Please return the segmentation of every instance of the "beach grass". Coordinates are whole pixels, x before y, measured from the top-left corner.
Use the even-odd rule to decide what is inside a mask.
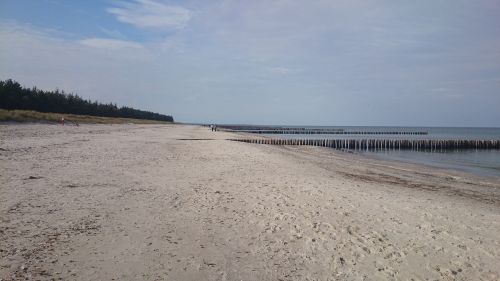
[[[0,122],[33,122],[56,123],[60,121],[63,116],[66,123],[71,124],[71,123],[86,124],[125,124],[129,123],[138,124],[173,124],[170,122],[151,120],[125,118],[105,117],[96,116],[55,113],[49,113],[27,110],[10,110],[0,109]]]

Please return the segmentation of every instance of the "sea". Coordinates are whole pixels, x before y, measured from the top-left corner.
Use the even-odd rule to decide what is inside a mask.
[[[468,149],[464,150],[450,150],[422,151],[400,150],[356,151],[354,152],[364,155],[380,159],[397,161],[416,164],[421,164],[438,168],[451,169],[472,173],[484,176],[500,177],[500,150],[483,150]],[[274,134],[264,135],[272,138],[299,139],[413,139],[426,139],[447,140],[454,139],[477,140],[500,140],[500,128],[454,127],[376,127],[354,126],[296,126],[297,128],[320,129],[341,129],[347,132],[352,131],[397,132],[426,132],[429,134],[423,135],[386,135],[382,134],[372,135],[344,134],[309,134],[305,135],[299,134]]]

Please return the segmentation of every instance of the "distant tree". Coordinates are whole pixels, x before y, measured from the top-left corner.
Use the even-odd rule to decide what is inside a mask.
[[[43,112],[89,115],[111,117],[119,117],[140,119],[155,120],[173,122],[173,117],[169,115],[165,115],[157,113],[135,109],[130,107],[119,107],[114,103],[103,104],[96,101],[86,100],[73,93],[67,94],[63,91],[57,89],[53,91],[43,91],[34,87],[30,89],[22,87],[18,82],[9,79],[4,81],[0,81],[0,108],[11,110],[15,109],[32,110]]]

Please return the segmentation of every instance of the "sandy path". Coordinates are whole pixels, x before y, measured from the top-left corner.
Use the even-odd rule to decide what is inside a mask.
[[[192,126],[129,125],[64,127],[41,125],[3,126],[0,131],[0,277],[4,280],[18,279],[105,280],[365,280],[498,280],[500,276],[500,181],[453,172],[365,159],[355,155],[319,148],[267,146],[225,141],[230,134]]]

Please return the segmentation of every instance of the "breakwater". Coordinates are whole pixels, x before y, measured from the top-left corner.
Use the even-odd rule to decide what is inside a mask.
[[[371,130],[347,130],[340,128],[318,128],[296,127],[279,127],[257,126],[248,126],[225,125],[221,126],[217,126],[217,130],[222,131],[235,132],[239,132],[257,134],[302,134],[306,135],[319,134],[331,134],[335,135],[339,134],[344,135],[426,135],[429,133],[426,131],[410,131],[402,130],[404,131],[384,130],[375,131]]]
[[[303,146],[301,145],[328,147],[336,149],[359,150],[425,150],[429,151],[438,150],[475,149],[500,149],[500,140],[413,140],[369,139],[270,139],[272,138],[260,139],[230,139],[228,140],[257,144],[278,145],[282,145]]]
[[[256,134],[314,134],[321,134],[344,135],[427,135],[429,132],[421,132],[417,131],[413,132],[407,131],[361,131],[348,131],[340,130],[318,129],[305,129],[297,130],[293,129],[283,130],[275,130],[277,129],[269,130],[236,130],[218,129],[222,131],[235,132],[251,133]]]

